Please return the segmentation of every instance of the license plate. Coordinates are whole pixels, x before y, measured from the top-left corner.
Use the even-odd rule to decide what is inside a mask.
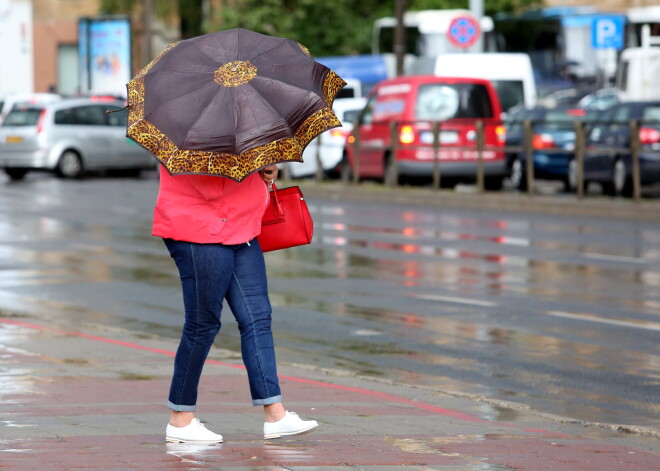
[[[23,140],[24,139],[20,136],[7,136],[6,139],[6,143],[10,144],[15,143],[21,143]]]
[[[439,144],[456,144],[458,141],[458,132],[454,131],[441,131],[439,134]],[[422,143],[427,144],[433,144],[433,133],[428,131],[420,133],[420,138]]]

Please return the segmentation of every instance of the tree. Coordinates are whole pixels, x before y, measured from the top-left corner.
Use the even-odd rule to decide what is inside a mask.
[[[215,12],[215,28],[222,29],[241,27],[266,34],[286,37],[296,40],[309,48],[311,53],[316,56],[344,55],[370,52],[371,31],[374,18],[391,14],[392,5],[384,5],[377,0],[335,0],[328,2],[313,0],[243,0],[239,2],[227,0]]]

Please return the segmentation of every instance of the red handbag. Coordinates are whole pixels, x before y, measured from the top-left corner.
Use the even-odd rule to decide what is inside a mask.
[[[313,232],[313,221],[301,191],[297,186],[279,189],[273,183],[269,203],[262,219],[262,226],[258,241],[263,252],[267,252],[311,243]]]

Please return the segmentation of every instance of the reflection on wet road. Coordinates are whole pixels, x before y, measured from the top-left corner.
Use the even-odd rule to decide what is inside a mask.
[[[313,245],[267,254],[279,360],[346,370],[387,379],[528,404],[538,410],[592,421],[656,426],[660,415],[660,225],[653,223],[406,206],[384,203],[339,203],[307,196],[316,223]],[[0,315],[46,318],[92,330],[131,329],[150,335],[177,337],[181,313],[177,275],[161,241],[150,236],[150,221],[157,184],[156,180],[91,179],[75,183],[42,177],[0,186]],[[238,352],[238,337],[234,322],[227,321],[216,345]]]

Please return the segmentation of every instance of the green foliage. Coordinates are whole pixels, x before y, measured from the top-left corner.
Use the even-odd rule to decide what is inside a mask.
[[[298,41],[308,47],[311,53],[316,56],[348,55],[369,53],[371,49],[372,26],[375,19],[385,16],[395,16],[395,0],[384,2],[380,0],[334,0],[330,1],[308,0],[222,0],[220,7],[210,11],[210,17],[202,18],[202,0],[152,0],[154,16],[167,17],[176,12],[181,16],[182,37],[189,37],[207,32],[240,27],[271,35],[287,37]],[[512,12],[541,7],[544,0],[484,0],[485,14],[493,16],[498,13]],[[102,13],[109,14],[139,13],[145,0],[101,0]],[[407,0],[407,10],[459,8],[468,8],[468,0]]]
[[[376,0],[336,0],[329,2],[314,0],[242,0],[240,4],[232,6],[225,4],[217,14],[216,29],[227,29],[237,27],[242,27],[267,34],[286,37],[296,40],[308,47],[314,56],[345,55],[369,52],[373,19],[378,17],[392,14],[393,5],[385,5]]]

